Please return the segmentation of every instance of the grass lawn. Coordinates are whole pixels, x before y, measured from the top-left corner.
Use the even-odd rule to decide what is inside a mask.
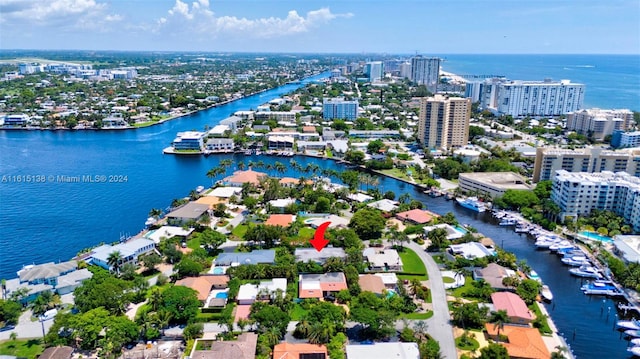
[[[443,282],[446,283],[454,283],[455,281],[456,280],[450,277],[443,276],[442,279],[443,277]]]
[[[432,255],[432,257],[437,264],[445,264],[444,259],[442,254],[437,254],[439,255]]]
[[[243,239],[248,229],[248,226],[245,224],[240,224],[233,229],[231,233],[236,237],[242,239]]]
[[[193,238],[188,240],[187,243],[187,247],[193,250],[198,249],[199,249],[201,244],[198,236],[196,236]]]
[[[541,311],[538,306],[540,304],[536,303],[535,303],[531,305],[530,304],[529,309],[533,311],[537,319],[533,321],[534,327],[535,327],[539,330],[541,334],[552,334],[552,331],[548,323],[548,318],[544,317]]]
[[[309,240],[313,238],[315,231],[315,229],[308,227],[304,227],[300,229],[297,236],[299,240]]]
[[[415,320],[425,320],[430,318],[434,315],[433,311],[429,310],[429,311],[422,313],[409,313],[407,314],[403,313],[398,317],[402,319]]]
[[[299,321],[308,311],[301,307],[300,303],[295,303],[293,307],[290,312],[291,320],[292,321]]]
[[[452,296],[460,298],[464,297],[464,293],[473,288],[472,281],[473,283],[473,278],[470,276],[466,276],[465,279],[465,284],[461,287],[452,290]]]
[[[479,348],[479,344],[477,340],[471,335],[470,334],[466,337],[466,339],[464,335],[459,337],[455,339],[456,347],[460,349],[470,351],[474,351]]]
[[[403,264],[403,272],[416,273],[420,275],[406,275],[402,274],[398,275],[398,278],[403,279],[412,279],[416,278],[422,281],[424,281],[428,279],[425,266],[424,264],[417,254],[412,250],[408,248],[404,248],[399,254]]]
[[[0,342],[0,355],[9,355],[18,357],[31,358],[36,358],[44,349],[40,339],[31,339],[29,340],[17,340],[13,341],[9,340],[2,342]]]
[[[381,172],[388,175],[406,180],[410,179],[408,175],[407,176],[406,171],[398,169],[399,168],[394,168],[392,169],[387,169],[379,171]]]

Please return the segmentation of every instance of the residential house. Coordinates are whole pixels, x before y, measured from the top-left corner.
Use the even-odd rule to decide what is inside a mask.
[[[313,217],[309,219],[305,220],[305,225],[306,224],[313,228],[318,228],[322,224],[329,221],[329,228],[343,228],[347,227],[351,220],[335,215],[331,214],[329,215],[324,215],[316,217]],[[306,214],[309,215],[311,214]]]
[[[269,216],[269,217],[264,223],[265,225],[274,226],[280,226],[285,228],[290,226],[295,220],[296,216],[295,215],[287,214],[273,214]]]
[[[271,250],[257,250],[250,252],[227,252],[219,254],[217,258],[214,261],[215,266],[236,266],[244,264],[273,264],[275,261],[275,250],[269,249]]]
[[[500,340],[501,344],[506,348],[510,358],[519,359],[549,359],[551,355],[538,329],[529,327],[509,325],[505,325],[501,328],[491,323],[486,323],[485,326],[488,336],[494,340],[498,340],[498,328],[499,330],[499,335],[508,337],[506,341]]]
[[[257,285],[248,283],[240,286],[237,297],[237,301],[239,305],[250,305],[257,300],[266,300],[274,297],[279,289],[283,298],[286,294],[287,284],[287,278],[273,278],[272,280],[259,282],[261,283]]]
[[[232,152],[234,149],[234,140],[230,138],[211,138],[206,141],[205,147],[207,151],[212,152]]]
[[[535,318],[534,316],[528,308],[525,302],[516,294],[509,292],[496,292],[491,295],[491,299],[496,312],[502,310],[506,311],[509,318],[509,323],[526,325],[532,322]]]
[[[286,198],[282,199],[277,199],[269,201],[268,203],[270,207],[273,212],[282,213],[284,213],[285,209],[290,206],[296,203],[297,201],[296,199],[292,198]]]
[[[493,251],[478,242],[466,242],[468,243],[457,244],[453,244],[449,246],[447,252],[446,250],[446,255],[449,260],[455,261],[455,256],[460,256],[466,259],[472,260],[477,258],[481,258],[496,255]]]
[[[257,345],[258,334],[249,332],[244,332],[238,336],[236,340],[224,341],[210,341],[199,339],[197,339],[189,358],[193,359],[254,359]],[[207,347],[209,348],[205,350],[197,348]]]
[[[92,273],[87,269],[78,269],[77,261],[69,261],[60,263],[49,263],[25,267],[18,272],[18,278],[10,279],[5,281],[6,296],[20,289],[24,288],[28,290],[27,295],[22,301],[22,303],[27,303],[33,300],[43,292],[50,291],[63,295],[69,293],[82,284],[82,282],[92,277]]]
[[[221,198],[225,198],[225,199],[229,198],[233,196],[239,196],[242,192],[242,188],[240,187],[215,187],[211,192],[206,195]]]
[[[502,283],[505,278],[517,275],[513,270],[504,267],[495,263],[490,263],[484,268],[478,268],[474,269],[473,274],[473,278],[476,280],[483,280],[487,282],[493,289],[500,291],[510,289]]]
[[[268,148],[271,150],[293,150],[295,139],[291,136],[285,136],[280,135],[276,136],[268,136]]]
[[[187,223],[192,222],[197,222],[204,219],[208,215],[209,205],[204,204],[200,203],[190,202],[183,206],[167,214],[167,223],[171,225],[181,226]]]
[[[348,150],[349,148],[348,141],[344,140],[329,140],[325,138],[326,143],[328,148],[330,148],[332,153],[334,157],[341,158],[343,158],[345,154]],[[324,134],[323,137],[324,139]]]
[[[168,238],[179,237],[183,242],[194,230],[193,228],[185,229],[183,227],[173,226],[163,226],[155,230],[150,231],[146,233],[144,237],[151,240],[158,245],[163,238],[170,239]]]
[[[222,181],[226,186],[230,186],[241,187],[245,183],[250,183],[256,186],[260,185],[260,180],[267,177],[267,173],[258,172],[250,169],[245,171],[235,171],[232,176],[227,177]]]
[[[279,182],[281,186],[289,188],[293,188],[297,187],[300,183],[300,179],[296,178],[286,177],[284,177],[279,180]],[[304,183],[307,185],[313,185],[314,182],[311,180],[306,180]]]
[[[367,248],[363,251],[363,255],[368,263],[370,271],[398,271],[402,270],[402,262],[398,253],[396,250],[387,248],[388,249],[375,248],[371,247]]]
[[[299,298],[323,298],[331,294],[335,294],[341,290],[348,289],[345,275],[341,272],[329,272],[331,273],[317,274],[299,274]]]
[[[208,297],[212,289],[226,289],[229,281],[229,277],[225,275],[204,275],[197,277],[188,277],[178,280],[174,285],[184,286],[195,290],[198,294],[198,299],[204,304]]]
[[[397,219],[403,221],[418,225],[425,224],[429,222],[434,218],[439,217],[438,215],[429,211],[418,209],[414,209],[408,211],[397,213],[396,216]]]
[[[391,290],[396,290],[397,288],[398,282],[398,278],[396,274],[391,272],[385,272],[383,273],[374,273],[374,275],[379,277],[381,278],[386,289]]]
[[[121,265],[129,263],[136,264],[139,257],[155,250],[155,244],[152,240],[145,238],[137,238],[126,242],[117,244],[112,246],[110,245],[103,245],[93,249],[89,256],[84,260],[92,264],[97,265],[109,270],[113,270],[109,262],[109,256],[113,253],[117,252],[120,253],[121,261]]]
[[[384,199],[377,201],[367,204],[368,207],[375,208],[380,210],[384,212],[391,212],[397,209],[398,207],[399,202],[387,199]]]
[[[359,275],[358,283],[362,291],[366,291],[371,292],[378,295],[382,295],[386,289],[382,278],[373,274],[365,274],[363,275]]]
[[[284,342],[274,346],[272,359],[328,359],[328,351],[326,346],[324,345],[301,343],[291,343]]]
[[[346,254],[343,248],[331,247],[327,247],[318,252],[315,248],[296,248],[294,254],[297,262],[306,262],[311,261],[315,262],[319,264],[324,264],[328,258],[334,257],[343,259],[346,258]]]
[[[440,228],[444,228],[446,230],[447,234],[446,239],[451,241],[452,240],[458,239],[463,237],[464,235],[462,232],[457,230],[457,229],[450,225],[445,223],[441,223],[443,224],[439,224],[432,226],[427,226],[423,227],[424,232],[428,237],[428,235],[432,230]]]
[[[346,359],[361,359],[384,358],[420,359],[420,354],[417,343],[411,342],[406,343],[400,342],[381,343],[377,342],[370,345],[346,345]]]

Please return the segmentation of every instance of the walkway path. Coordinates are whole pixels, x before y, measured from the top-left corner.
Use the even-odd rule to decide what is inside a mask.
[[[428,273],[430,285],[433,309],[434,313],[433,317],[427,320],[429,334],[439,342],[443,358],[448,359],[457,359],[457,354],[453,332],[453,328],[450,322],[450,316],[446,296],[446,292],[439,267],[432,257],[426,253],[422,247],[413,242],[409,242],[406,246],[416,252],[424,263]]]

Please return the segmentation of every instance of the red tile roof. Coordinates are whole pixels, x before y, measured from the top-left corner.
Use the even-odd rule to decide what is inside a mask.
[[[491,295],[492,301],[496,310],[497,311],[501,310],[505,310],[509,317],[515,317],[524,319],[530,321],[534,319],[525,302],[516,294],[509,292],[496,292]]]
[[[532,359],[546,359],[550,358],[550,354],[538,330],[533,328],[519,326],[505,325],[500,330],[500,334],[508,337],[507,343],[500,343],[507,349],[509,356],[513,358]],[[485,327],[490,337],[497,337],[498,331],[498,327],[490,323],[486,323]]]
[[[187,277],[180,280],[176,282],[176,285],[185,286],[193,289],[198,292],[198,298],[201,302],[207,299],[213,286],[215,285],[219,287],[223,285],[225,287],[229,280],[229,277],[225,275],[204,275],[206,276],[194,277]]]
[[[428,223],[432,219],[438,216],[431,212],[418,209],[413,209],[413,210],[397,213],[396,216],[399,220],[408,220],[415,223],[419,224],[423,224]]]
[[[274,347],[273,352],[273,359],[299,359],[301,354],[324,354],[325,358],[328,357],[328,353],[327,349],[325,345],[321,345],[302,343],[295,344],[289,343],[284,342],[279,344]]]
[[[293,222],[293,218],[294,216],[290,214],[272,214],[267,220],[264,224],[266,225],[277,226],[287,227]]]
[[[257,186],[261,177],[265,177],[268,175],[265,173],[254,171],[250,169],[246,171],[236,171],[233,175],[228,177],[224,179],[225,182],[234,184],[247,183],[251,183]]]

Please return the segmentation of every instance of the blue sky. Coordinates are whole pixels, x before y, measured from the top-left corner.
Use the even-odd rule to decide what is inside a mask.
[[[573,53],[640,54],[640,0],[563,0],[496,0],[343,0],[337,1],[291,0],[0,0],[0,49],[56,49],[273,52],[405,53],[443,54],[466,53]]]

